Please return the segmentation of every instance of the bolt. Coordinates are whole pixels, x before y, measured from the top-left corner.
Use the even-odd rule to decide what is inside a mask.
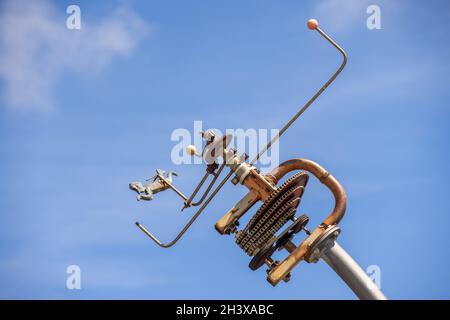
[[[286,282],[290,281],[291,277],[291,273],[288,273],[283,279],[284,282]]]

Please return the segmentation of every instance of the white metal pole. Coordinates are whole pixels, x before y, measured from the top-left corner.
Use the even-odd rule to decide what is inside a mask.
[[[344,249],[335,241],[334,246],[324,252],[321,258],[333,269],[361,300],[385,300],[387,299],[378,287]]]

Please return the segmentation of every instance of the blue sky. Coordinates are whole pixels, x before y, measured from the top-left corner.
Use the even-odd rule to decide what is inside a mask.
[[[170,158],[172,130],[179,128],[192,129],[194,120],[202,120],[205,128],[278,128],[308,100],[340,63],[340,56],[317,34],[306,29],[305,21],[316,16],[324,30],[334,37],[348,52],[349,63],[341,76],[286,134],[280,142],[280,161],[296,157],[315,159],[339,179],[348,193],[348,210],[341,224],[340,244],[364,267],[375,264],[381,267],[381,286],[388,299],[450,299],[450,253],[446,234],[450,218],[447,180],[450,176],[448,87],[450,68],[448,40],[450,11],[448,1],[322,1],[61,1],[2,1],[0,12],[0,190],[0,298],[61,298],[65,299],[114,298],[158,299],[162,298],[309,299],[354,299],[354,295],[322,261],[315,265],[301,264],[294,270],[291,282],[273,287],[266,282],[264,269],[253,273],[247,266],[249,259],[234,243],[233,238],[219,236],[212,225],[245,194],[245,189],[228,184],[186,236],[171,250],[158,249],[133,224],[140,220],[166,240],[174,236],[193,212],[179,212],[181,204],[173,193],[161,193],[150,203],[137,203],[127,183],[152,175],[156,168],[178,171],[177,185],[188,193],[203,173],[201,166],[174,166]],[[299,210],[310,215],[312,228],[321,222],[334,205],[330,193],[312,178]],[[72,3],[81,6],[82,30],[67,30],[65,8]],[[82,290],[66,290],[66,267],[73,264],[81,266]],[[366,29],[367,5],[376,3],[381,7],[382,30]]]

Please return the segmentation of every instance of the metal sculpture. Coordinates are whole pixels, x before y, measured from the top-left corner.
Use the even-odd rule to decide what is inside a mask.
[[[159,192],[169,189],[172,184],[173,176],[177,176],[177,173],[173,172],[170,172],[164,177],[165,172],[160,169],[156,169],[156,175],[150,178],[146,179],[146,181],[153,181],[147,184],[143,184],[140,182],[132,182],[129,184],[129,188],[139,194],[136,197],[138,201],[145,200],[149,201],[153,199],[153,195]]]
[[[205,174],[189,198],[173,185],[171,180],[158,173],[156,177],[159,187],[130,184],[131,188],[143,199],[150,200],[156,190],[161,191],[170,188],[185,201],[183,208],[201,206],[173,240],[163,243],[151,233],[148,229],[136,221],[136,225],[161,248],[168,248],[174,245],[184,234],[232,176],[232,184],[245,186],[248,190],[247,194],[217,221],[214,228],[222,235],[235,235],[235,243],[252,258],[249,264],[250,269],[256,270],[265,264],[268,268],[267,279],[274,287],[281,281],[289,281],[292,269],[300,262],[314,263],[321,259],[325,260],[361,299],[386,299],[365,273],[335,241],[341,232],[338,224],[343,217],[346,209],[347,196],[342,186],[330,173],[317,163],[306,159],[294,159],[286,161],[269,173],[264,175],[253,165],[265,153],[341,73],[347,62],[347,56],[344,50],[322,30],[318,26],[317,20],[311,18],[307,23],[308,28],[316,31],[338,50],[342,57],[342,61],[339,67],[318,91],[313,96],[282,128],[279,132],[258,154],[252,161],[246,162],[249,157],[228,146],[233,136],[217,136],[211,130],[201,133],[205,146],[199,155],[194,146],[189,146],[186,151],[192,156],[204,157],[207,165]],[[308,173],[313,175],[330,190],[334,197],[335,204],[331,213],[311,232],[306,227],[309,220],[307,215],[295,216],[309,178]],[[239,230],[239,221],[257,202],[263,202],[244,228]],[[280,262],[271,258],[275,251],[285,249],[288,253],[287,257]],[[193,200],[210,176],[213,176],[201,197],[197,201]],[[226,166],[230,170],[212,192],[210,192]],[[297,246],[293,240],[303,230],[307,237]],[[288,173],[296,172],[282,183],[279,183]]]

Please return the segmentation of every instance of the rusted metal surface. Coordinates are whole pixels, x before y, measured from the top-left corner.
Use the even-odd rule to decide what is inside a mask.
[[[249,174],[243,179],[242,184],[246,186],[249,190],[249,193],[227,212],[215,225],[217,231],[222,234],[229,234],[234,227],[234,223],[246,213],[258,200],[265,201],[276,188],[273,182],[253,169],[251,169]]]
[[[341,185],[328,171],[318,164],[310,160],[298,158],[286,161],[268,174],[277,181],[289,173],[296,170],[303,170],[312,174],[331,190],[335,199],[335,205],[333,210],[328,216],[296,249],[292,250],[292,245],[289,249],[290,255],[270,271],[268,276],[268,280],[272,285],[276,285],[280,281],[284,279],[296,265],[308,255],[310,250],[315,242],[318,241],[325,232],[328,226],[338,224],[345,214],[347,197],[344,189]]]
[[[270,197],[266,200],[256,213],[250,220],[244,229],[240,231],[236,234],[236,242],[245,252],[251,256],[255,255],[275,234],[288,220],[293,218],[297,207],[303,194],[305,186],[308,180],[308,176],[304,172],[300,172],[293,176],[271,193]]]
[[[252,190],[226,213],[215,225],[216,230],[221,234],[229,234],[234,230],[230,229],[234,227],[236,222],[260,199],[258,193]]]
[[[335,205],[333,210],[323,222],[323,225],[337,224],[341,220],[345,213],[347,198],[345,190],[337,180],[326,170],[321,166],[315,162],[310,160],[298,158],[286,161],[269,173],[278,181],[279,180],[288,173],[297,170],[304,170],[311,173],[321,182],[328,187],[333,194],[335,199]]]
[[[275,286],[280,281],[289,278],[291,270],[302,260],[311,255],[310,250],[314,245],[325,233],[328,226],[335,225],[341,220],[345,213],[346,205],[346,192],[339,182],[324,168],[315,162],[307,159],[298,158],[286,161],[267,175],[263,176],[255,171],[248,175],[242,183],[249,189],[249,193],[220,219],[216,224],[216,229],[222,234],[229,234],[237,231],[237,223],[242,216],[259,200],[264,202],[270,200],[270,195],[272,195],[282,188],[275,185],[290,172],[301,171],[309,172],[330,189],[334,197],[335,203],[333,211],[326,218],[301,244],[297,246],[290,240],[286,242],[283,246],[290,254],[281,262],[272,262],[269,257],[263,257],[270,266],[270,271],[268,275],[268,281]],[[258,249],[263,247],[269,239],[256,233],[254,238],[255,245],[247,245],[253,242],[247,239],[248,235],[244,240],[242,231],[238,231],[237,243],[251,255],[258,252]],[[281,227],[286,221],[275,221],[278,223],[277,228]],[[249,222],[249,226],[258,215],[257,212]],[[283,207],[275,207],[274,211],[283,211]],[[272,192],[267,196],[269,189],[267,185],[271,186]],[[266,182],[261,184],[262,179]],[[265,201],[261,198],[266,197]],[[268,252],[273,253],[270,249]]]
[[[248,189],[252,190],[258,194],[260,199],[260,200],[265,201],[269,197],[272,192],[276,190],[276,187],[262,175],[257,172],[255,171],[257,170],[252,170],[248,176],[244,179],[243,183]]]

